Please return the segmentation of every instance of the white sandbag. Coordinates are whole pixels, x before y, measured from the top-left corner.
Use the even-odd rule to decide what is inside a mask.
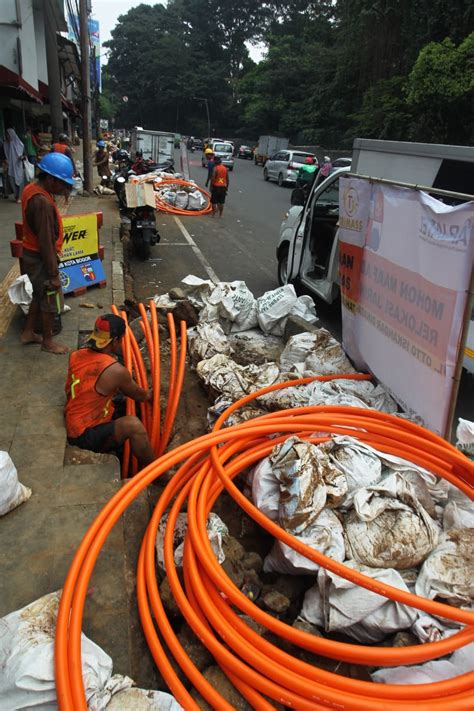
[[[53,710],[57,708],[54,667],[54,648],[55,628],[60,596],[60,592],[55,592],[44,596],[27,606],[7,615],[0,620],[0,703],[1,709],[14,709],[20,711],[24,709]],[[116,675],[112,676],[112,659],[96,644],[82,634],[81,638],[82,658],[82,672],[89,711],[102,711],[108,704],[113,694],[132,686],[133,681],[127,677]]]
[[[210,295],[206,306],[200,314],[200,321],[211,321],[217,318],[219,319],[223,328],[226,333],[242,331],[254,328],[257,324],[256,301],[252,293],[243,281],[236,281],[232,282],[222,282],[217,285]]]
[[[474,502],[462,492],[453,486],[449,489],[448,500],[443,511],[443,529],[447,531],[452,528],[457,529],[470,528],[474,529]]]
[[[417,594],[429,599],[440,598],[450,604],[457,606],[470,604],[474,602],[474,528],[467,529],[452,529],[443,535],[438,545],[427,558],[423,564],[417,579],[415,589]]]
[[[347,484],[347,495],[341,504],[346,508],[352,503],[353,495],[359,488],[372,486],[376,484],[380,481],[382,474],[382,464],[378,456],[373,452],[368,449],[356,439],[347,437],[345,443],[338,444],[333,440],[333,448],[329,455],[331,462],[344,473]]]
[[[337,506],[347,493],[347,483],[344,475],[331,462],[327,454],[322,448],[293,436],[273,448],[269,459],[275,476],[279,483],[280,491],[278,520],[283,527],[295,535],[300,533],[312,523],[326,505],[333,508]]]
[[[400,570],[416,567],[424,560],[437,544],[439,535],[439,528],[420,503],[412,484],[404,478],[403,474],[396,472],[385,477],[379,484],[358,489],[354,494],[353,507],[345,517],[344,526],[347,554],[358,562],[376,568],[394,568]]]
[[[361,643],[379,642],[388,634],[411,627],[417,616],[417,611],[357,585],[322,568],[318,572],[318,583],[306,592],[300,616],[309,622],[323,628],[327,632],[341,631]],[[354,561],[346,561],[345,565],[358,571],[380,582],[408,591],[407,587],[401,576],[396,570],[372,568],[358,564]]]
[[[280,484],[273,471],[273,467],[269,457],[266,457],[255,466],[249,477],[252,481],[252,500],[255,506],[266,516],[275,522],[278,518],[280,494]]]
[[[335,405],[349,402],[351,406],[364,407],[368,407],[392,414],[397,413],[397,405],[388,393],[379,385],[375,386],[369,381],[363,381],[347,379],[342,379],[323,382],[316,381],[308,385],[310,394],[309,399],[309,405],[319,405],[330,404]]]
[[[236,410],[227,417],[223,426],[227,427],[242,423],[261,415],[267,414],[266,410],[250,405],[246,407],[241,407]],[[233,402],[227,395],[217,397],[213,405],[208,408],[207,417],[209,431],[211,430],[217,419]]]
[[[175,698],[166,692],[153,690],[147,690],[136,688],[129,688],[114,695],[106,707],[106,711],[180,711],[184,708],[177,702]]]
[[[189,300],[196,308],[201,309],[207,302],[210,295],[215,288],[215,284],[210,280],[205,280],[193,275],[187,275],[181,282]]]
[[[420,665],[405,666],[381,669],[371,674],[372,680],[378,683],[411,685],[412,684],[428,684],[449,679],[474,670],[474,643],[454,651],[449,659],[433,660]]]
[[[199,190],[195,190],[189,194],[187,209],[190,210],[200,210],[204,207],[205,203],[205,198]]]
[[[169,204],[173,206],[176,205],[176,192],[171,190],[166,190],[161,193],[161,196],[164,201]]]
[[[176,207],[180,209],[187,209],[189,195],[187,191],[183,190],[177,190],[176,193]]]
[[[194,327],[187,330],[188,347],[192,362],[196,364],[200,361],[211,357],[219,353],[231,356],[233,352],[227,337],[219,323],[215,322],[211,323],[199,323]]]
[[[261,396],[257,399],[259,404],[263,405],[268,411],[275,411],[285,409],[289,409],[308,406],[309,402],[309,392],[307,384],[291,387],[286,387],[282,389],[273,391]],[[291,378],[282,372],[281,379],[286,380]]]
[[[33,288],[30,280],[27,274],[23,274],[15,279],[8,288],[8,295],[11,302],[12,303],[20,306],[24,314],[27,314],[32,300]]]
[[[315,333],[301,333],[290,337],[286,346],[280,357],[280,366],[282,370],[294,372],[300,377],[305,377],[312,374],[348,374],[356,372],[339,343],[326,329],[321,328]]]
[[[0,516],[4,515],[11,511],[26,501],[32,496],[32,490],[19,482],[16,469],[10,456],[7,452],[0,451]]]
[[[225,555],[222,547],[223,539],[229,532],[227,527],[222,521],[217,514],[211,512],[208,516],[206,529],[211,546],[219,563],[222,563],[225,559]],[[184,540],[186,535],[188,520],[186,513],[179,513],[177,519],[174,531],[174,562],[177,567],[182,567],[184,550]],[[164,547],[164,539],[168,517],[167,513],[161,520],[157,532],[155,546],[158,564],[161,569],[165,572]]]
[[[265,293],[257,300],[257,317],[260,328],[266,333],[271,333],[274,335],[283,335],[287,319],[297,301],[297,296],[293,285],[289,284]]]
[[[201,379],[219,393],[228,395],[234,402],[245,395],[255,391],[279,381],[280,375],[278,366],[274,363],[269,363],[259,366],[254,365],[240,366],[227,356],[222,354],[218,354],[210,358],[199,362],[196,367],[196,372]]]
[[[426,613],[420,611],[418,617],[411,630],[415,636],[417,636],[421,643],[436,642],[450,636],[458,631],[461,626],[455,622],[444,618],[436,618]]]
[[[338,517],[332,510],[325,508],[319,514],[314,521],[295,537],[305,544],[329,557],[341,562],[345,559],[345,551],[343,529]],[[263,572],[276,572],[284,574],[313,574],[319,570],[319,565],[302,555],[286,544],[276,539],[270,552],[264,560]]]
[[[456,434],[457,441],[455,446],[469,457],[474,459],[474,422],[459,418]]]
[[[255,328],[242,331],[234,331],[233,328],[229,336],[229,340],[235,352],[234,358],[240,365],[255,364],[259,364],[267,362],[277,362],[284,345],[283,339],[281,337],[264,334],[258,326]]]
[[[299,317],[314,325],[319,321],[316,311],[314,300],[308,295],[303,295],[298,297],[291,310],[290,315]]]

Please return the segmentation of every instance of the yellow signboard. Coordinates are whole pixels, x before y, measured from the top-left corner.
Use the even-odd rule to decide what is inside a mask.
[[[73,215],[63,217],[64,240],[63,241],[61,261],[64,262],[72,259],[76,259],[88,255],[98,255],[98,238],[97,215],[93,214]]]

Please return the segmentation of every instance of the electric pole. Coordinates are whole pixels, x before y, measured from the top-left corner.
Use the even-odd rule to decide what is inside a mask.
[[[61,94],[60,71],[59,67],[56,23],[51,5],[52,0],[44,0],[45,16],[45,37],[47,64],[48,80],[48,92],[51,120],[51,129],[53,142],[57,141],[59,133],[63,132],[63,115],[61,101]]]
[[[82,101],[83,156],[84,172],[84,189],[90,193],[92,190],[92,172],[91,149],[92,132],[91,129],[91,106],[90,83],[90,48],[88,26],[87,0],[79,0],[80,20],[80,39],[81,61],[81,79]]]

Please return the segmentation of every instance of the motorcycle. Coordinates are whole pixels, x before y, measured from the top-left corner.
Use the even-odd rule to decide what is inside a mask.
[[[118,199],[121,217],[130,220],[130,236],[135,254],[141,259],[146,260],[150,258],[151,247],[159,243],[161,237],[156,228],[156,220],[154,208],[146,205],[133,208],[128,207],[126,199],[126,184],[131,176],[138,174],[133,170],[130,159],[121,161],[121,166],[113,176],[113,187]],[[174,162],[170,160],[160,164],[152,163],[155,167],[151,170],[161,170],[167,172],[173,172]]]

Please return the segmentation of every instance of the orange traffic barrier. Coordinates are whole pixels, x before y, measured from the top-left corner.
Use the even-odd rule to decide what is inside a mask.
[[[236,613],[241,611],[286,641],[317,654],[357,664],[388,666],[417,663],[443,656],[474,641],[474,613],[388,586],[329,558],[303,544],[260,513],[232,482],[236,476],[268,455],[274,446],[292,434],[316,443],[327,441],[333,434],[354,436],[386,453],[398,455],[434,472],[474,499],[474,464],[439,436],[401,418],[367,409],[336,406],[299,408],[272,413],[222,429],[230,412],[265,393],[304,382],[342,378],[364,379],[369,376],[319,376],[274,385],[245,397],[221,415],[213,431],[164,454],[126,483],[105,506],[87,532],[75,556],[64,585],[57,622],[55,665],[59,709],[87,709],[81,672],[81,629],[86,593],[95,562],[110,531],[130,503],[147,485],[179,463],[180,467],[161,495],[142,543],[137,572],[137,595],[141,621],[153,657],[176,699],[187,709],[195,711],[199,708],[170,664],[167,654],[171,654],[197,690],[213,708],[226,711],[232,708],[201,674],[182,647],[168,619],[160,599],[155,566],[155,544],[157,528],[170,503],[164,541],[165,566],[172,593],[184,617],[235,686],[255,709],[272,709],[272,700],[298,710],[353,709],[358,711],[442,709],[446,711],[472,711],[473,672],[440,682],[412,685],[377,684],[335,674],[303,662],[255,633]],[[226,490],[261,527],[306,557],[338,575],[387,598],[464,625],[460,631],[441,641],[399,648],[358,645],[334,641],[297,630],[259,609],[229,580],[215,558],[206,531],[207,516],[217,498]],[[185,505],[188,517],[183,564],[184,586],[176,572],[173,555],[173,536],[177,515]]]

